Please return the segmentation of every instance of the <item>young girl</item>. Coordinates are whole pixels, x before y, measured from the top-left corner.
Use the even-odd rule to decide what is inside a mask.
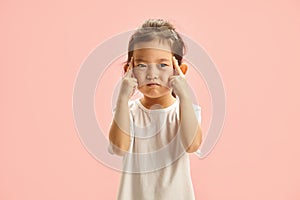
[[[180,36],[168,21],[160,20],[147,20],[132,36],[129,42],[128,59],[124,68],[125,74],[122,80],[119,94],[114,112],[114,116],[109,133],[109,138],[112,152],[123,157],[123,171],[117,196],[118,200],[191,200],[195,199],[190,173],[189,158],[188,154],[197,151],[202,141],[202,134],[200,124],[200,107],[193,104],[189,94],[189,88],[185,76],[187,65],[182,63],[184,44]],[[134,93],[136,88],[142,93],[143,97],[135,100],[129,100]]]

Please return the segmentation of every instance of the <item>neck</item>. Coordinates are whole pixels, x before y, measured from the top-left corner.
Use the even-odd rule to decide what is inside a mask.
[[[156,109],[169,107],[171,105],[176,101],[176,98],[172,96],[171,92],[170,94],[156,98],[152,98],[145,96],[141,99],[141,104],[142,102],[143,106],[149,109]],[[153,105],[159,105],[158,107]]]

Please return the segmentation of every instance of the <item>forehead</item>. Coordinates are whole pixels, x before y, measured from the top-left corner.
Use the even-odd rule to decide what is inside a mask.
[[[140,58],[151,59],[171,59],[172,57],[172,56],[171,52],[159,49],[147,48],[143,49],[139,49],[134,51],[133,54],[134,59]]]
[[[167,41],[155,39],[155,40],[144,42],[139,42],[135,44],[134,45],[133,49],[135,50],[148,48],[157,49],[163,50],[171,52],[171,47],[169,43]]]
[[[149,42],[141,42],[134,45],[134,51],[133,53],[134,57],[149,57],[147,56],[154,57],[167,57],[167,58],[172,56],[170,45],[166,42],[155,41],[151,41]]]

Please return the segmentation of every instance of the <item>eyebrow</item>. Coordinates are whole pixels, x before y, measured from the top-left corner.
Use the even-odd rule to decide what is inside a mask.
[[[133,60],[136,62],[147,62],[147,61],[141,58],[138,58]],[[161,58],[157,60],[161,62],[166,61],[170,61],[170,60],[165,58]]]

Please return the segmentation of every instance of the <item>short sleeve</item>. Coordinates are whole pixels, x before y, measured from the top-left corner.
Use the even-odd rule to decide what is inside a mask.
[[[129,152],[133,153],[131,152],[133,152],[133,148],[134,134],[134,125],[133,116],[131,112],[130,113],[129,117],[130,115],[130,143]]]
[[[198,105],[194,105],[193,103],[193,106],[197,120],[198,120],[198,121],[200,125],[202,120],[201,113],[201,107]],[[195,152],[194,153],[198,156],[202,155],[201,154],[201,152],[200,148]]]
[[[202,119],[201,114],[201,107],[198,105],[193,104],[193,108],[197,119],[200,124],[201,124]]]

